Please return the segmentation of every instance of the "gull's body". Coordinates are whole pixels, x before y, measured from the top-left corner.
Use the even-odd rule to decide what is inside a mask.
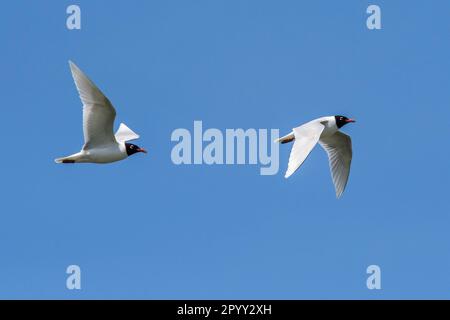
[[[354,120],[341,116],[330,116],[316,119],[296,128],[289,134],[276,141],[283,143],[294,142],[290,156],[288,167],[285,177],[288,178],[301,166],[317,143],[321,145],[328,154],[331,172],[336,191],[336,196],[339,198],[343,193],[347,183],[350,171],[350,167],[352,158],[352,149],[351,138],[338,130],[347,123],[355,122]]]
[[[124,124],[121,124],[118,130],[114,135],[113,128],[116,112],[110,101],[80,69],[73,63],[69,62],[72,74],[83,105],[83,130],[85,143],[81,151],[68,157],[60,158],[55,160],[56,163],[109,163],[122,160],[135,153],[140,152],[146,152],[145,150],[127,142],[133,140],[137,139],[140,137]]]
[[[98,163],[100,164],[116,162],[124,159],[128,156],[125,150],[124,144],[116,142],[110,145],[104,147],[84,150],[84,149],[77,153],[67,157],[60,159],[56,159],[57,163],[71,163],[72,160],[75,163]]]

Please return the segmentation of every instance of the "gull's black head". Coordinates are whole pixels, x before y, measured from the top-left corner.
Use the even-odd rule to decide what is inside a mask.
[[[141,148],[136,145],[129,143],[125,143],[127,155],[130,156],[136,153],[142,152],[143,153],[147,153],[147,151],[145,149]]]
[[[337,127],[340,128],[349,123],[357,122],[353,119],[350,119],[344,116],[337,115],[336,117],[335,115],[335,119]]]

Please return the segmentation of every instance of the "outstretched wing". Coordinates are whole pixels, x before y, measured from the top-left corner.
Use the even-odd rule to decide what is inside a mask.
[[[115,140],[116,138],[117,142],[125,142],[134,140],[139,139],[140,136],[134,132],[123,123],[121,123],[119,128],[115,135]]]
[[[84,150],[110,144],[116,142],[113,131],[113,125],[116,115],[116,111],[108,99],[96,86],[73,62],[69,61],[72,74],[74,80],[81,100],[83,104],[83,128],[85,144],[83,148]]]
[[[336,194],[337,198],[340,198],[345,189],[349,176],[352,157],[352,147],[351,138],[347,135],[339,131],[337,131],[334,135],[320,139],[319,143],[324,148],[328,155],[330,168],[334,185],[335,185]]]
[[[309,122],[297,128],[293,129],[295,140],[290,155],[288,167],[285,177],[286,178],[290,177],[303,163],[319,140],[320,137],[325,127],[322,123],[318,122]]]

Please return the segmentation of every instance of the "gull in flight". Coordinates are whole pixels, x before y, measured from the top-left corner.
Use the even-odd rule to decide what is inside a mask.
[[[345,125],[356,121],[343,116],[338,115],[319,118],[311,121],[296,128],[289,134],[275,141],[284,144],[294,141],[289,160],[288,167],[285,178],[290,177],[301,166],[317,143],[321,145],[328,155],[332,178],[335,188],[337,198],[340,198],[343,193],[347,183],[350,171],[352,156],[352,147],[351,138],[347,135],[338,130]]]
[[[70,68],[81,100],[83,105],[83,122],[84,144],[81,151],[72,155],[65,157],[56,159],[55,163],[109,163],[119,161],[139,152],[147,153],[147,151],[128,142],[139,138],[139,135],[128,128],[125,124],[121,123],[117,132],[114,135],[113,128],[116,112],[113,106],[109,100],[97,87],[73,62],[69,61]]]

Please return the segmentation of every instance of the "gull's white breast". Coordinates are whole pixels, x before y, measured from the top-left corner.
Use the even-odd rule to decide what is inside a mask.
[[[117,143],[102,147],[97,147],[92,149],[84,150],[84,157],[86,160],[86,162],[101,163],[108,163],[122,160],[128,157],[127,156],[125,145],[122,143]]]

